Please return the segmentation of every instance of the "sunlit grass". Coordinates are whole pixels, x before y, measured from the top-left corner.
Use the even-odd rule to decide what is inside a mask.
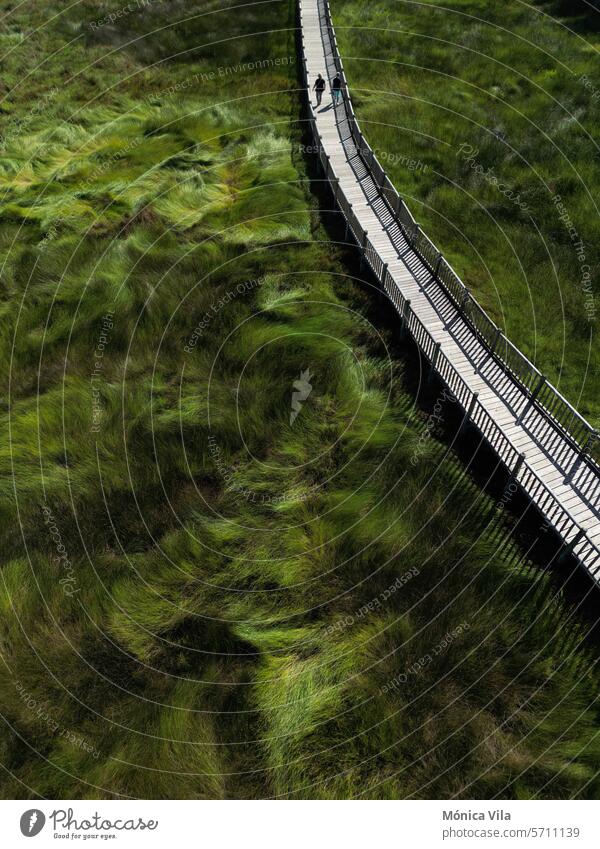
[[[294,5],[274,3],[208,23],[202,18],[103,56],[106,50],[157,24],[157,16],[125,19],[122,30],[85,31],[85,42],[48,61],[46,85],[59,81],[66,63],[79,77],[7,142],[0,160],[0,371],[2,378],[0,485],[2,569],[0,608],[1,795],[5,797],[91,798],[129,795],[148,798],[490,796],[597,796],[596,681],[563,651],[566,609],[551,601],[552,586],[525,560],[483,496],[436,436],[423,440],[427,422],[404,387],[405,362],[387,359],[384,344],[358,310],[369,296],[350,282],[353,261],[331,246],[295,146],[300,142],[295,68],[285,66],[237,78],[238,103],[218,106],[232,94],[218,79],[173,99],[156,96],[173,81],[214,67],[294,51],[291,32],[241,39],[150,69],[145,65],[204,41],[273,28],[294,26]],[[37,36],[46,55],[107,10],[107,5],[80,3]],[[293,423],[289,422],[294,382],[308,369],[312,388]],[[4,118],[25,112],[39,75],[22,87]],[[30,28],[52,10],[47,4],[14,19]],[[435,658],[397,688],[390,683],[431,653]],[[457,626],[461,634],[437,655],[433,652]],[[16,83],[18,63],[8,60],[7,81]],[[114,82],[119,84],[88,107],[87,100]],[[81,70],[90,57],[100,59],[93,72]],[[191,3],[187,15],[210,7]]]

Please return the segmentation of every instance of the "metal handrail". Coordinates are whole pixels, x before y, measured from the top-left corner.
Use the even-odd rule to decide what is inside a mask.
[[[352,235],[363,258],[379,281],[401,318],[403,328],[409,332],[423,354],[465,413],[464,420],[468,420],[480,431],[506,468],[513,482],[519,485],[544,517],[549,520],[561,537],[567,549],[579,558],[592,577],[600,581],[600,550],[590,539],[586,531],[546,485],[515,447],[479,401],[477,394],[469,387],[413,310],[375,248],[344,195],[336,191],[336,199],[347,226],[346,232]],[[562,395],[544,379],[540,372],[500,331],[470,294],[458,276],[422,231],[378,162],[375,155],[362,134],[353,113],[344,74],[342,79],[346,95],[344,102],[349,105],[352,119],[348,118],[353,141],[357,135],[357,150],[366,162],[366,155],[381,169],[396,198],[395,221],[402,230],[411,236],[413,250],[419,238],[426,239],[436,256],[438,283],[440,269],[449,274],[461,285],[459,298],[464,312],[468,313],[471,303],[484,322],[488,322],[495,335],[489,346],[503,346],[516,358],[520,358],[531,367],[532,381],[530,386],[518,380],[532,403],[536,403],[541,387],[546,392],[554,390],[556,400],[568,404]],[[329,185],[339,185],[339,178],[321,143],[314,110],[308,96],[309,122],[317,147],[319,160]],[[332,30],[328,0],[318,0],[324,8],[330,38]],[[302,46],[303,85],[308,89],[308,72],[305,52]],[[504,365],[514,375],[516,366],[508,361]],[[588,428],[587,442],[595,431],[578,415]],[[442,285],[449,297],[456,300],[450,288]],[[302,4],[299,0],[298,9],[300,17]],[[481,336],[472,320],[473,329]]]
[[[411,246],[451,300],[489,350],[491,356],[498,360],[525,392],[531,395],[542,373],[529,358],[514,345],[479,304],[447,260],[423,231],[419,229],[419,239],[427,242],[437,257],[441,257],[445,273],[443,278],[420,249],[418,243]],[[600,469],[592,452],[598,435],[596,430],[550,382],[546,380],[546,404],[542,404],[542,397],[534,399],[534,403],[552,426],[560,428],[580,451],[584,460],[600,475]],[[409,218],[405,225],[413,226],[417,223],[406,204],[400,197],[363,134],[355,115],[344,69],[339,53],[328,0],[321,0],[333,50],[333,60],[342,81],[347,119],[351,129],[352,138],[358,137],[357,147],[361,152],[363,144],[370,155],[371,161],[367,166],[376,174],[384,175],[388,182],[388,193],[401,204]],[[498,353],[503,347],[512,354],[512,361],[502,360]],[[403,231],[403,226],[387,196],[381,193]],[[481,320],[478,325],[470,319],[470,310],[477,312]],[[556,416],[549,407],[566,411],[566,415]],[[454,293],[452,283],[458,288],[460,295]],[[486,326],[488,333],[483,330],[482,324]],[[519,370],[515,366],[515,360],[520,366]]]

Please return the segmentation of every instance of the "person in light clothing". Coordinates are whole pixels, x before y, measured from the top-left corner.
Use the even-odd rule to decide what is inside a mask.
[[[342,82],[338,73],[336,75],[332,83],[332,91],[333,101],[334,105],[338,105],[341,101],[342,93]]]

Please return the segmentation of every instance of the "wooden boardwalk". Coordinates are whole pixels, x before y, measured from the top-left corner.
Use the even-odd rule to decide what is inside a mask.
[[[595,431],[544,378],[533,364],[508,340],[481,309],[440,253],[423,233],[394,188],[360,130],[353,111],[331,21],[327,0],[301,0],[299,7],[304,81],[307,88],[311,124],[319,157],[351,236],[402,318],[403,326],[409,331],[434,370],[454,394],[471,423],[479,429],[519,485],[595,581],[600,583],[600,470],[594,455],[598,445]],[[331,106],[330,83],[337,71],[343,79],[344,95],[340,106]],[[327,88],[319,108],[312,88],[318,72],[326,79]]]

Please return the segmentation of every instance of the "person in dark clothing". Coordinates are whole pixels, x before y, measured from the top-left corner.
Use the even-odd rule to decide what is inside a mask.
[[[317,106],[320,106],[321,104],[323,93],[326,87],[326,83],[321,74],[319,74],[312,89],[316,90]]]
[[[342,94],[342,82],[338,73],[336,75],[332,83],[332,92],[334,106],[340,103]]]

